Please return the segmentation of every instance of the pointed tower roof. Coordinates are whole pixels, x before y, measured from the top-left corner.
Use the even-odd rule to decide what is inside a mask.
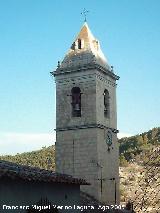
[[[58,65],[56,70],[50,73],[54,76],[61,75],[73,72],[76,72],[88,70],[92,70],[96,69],[108,75],[117,81],[120,77],[113,73],[113,68],[112,66],[110,67],[102,51],[101,50],[99,41],[94,37],[89,28],[87,23],[85,22],[70,48],[66,54],[62,62],[58,62]]]
[[[99,41],[95,38],[89,28],[87,23],[85,22],[82,27],[80,31],[63,60],[59,67],[60,68],[75,67],[79,66],[83,66],[87,64],[91,64],[94,63],[99,65],[105,68],[109,71],[111,71],[111,70],[110,66],[109,66],[106,58],[101,50]]]

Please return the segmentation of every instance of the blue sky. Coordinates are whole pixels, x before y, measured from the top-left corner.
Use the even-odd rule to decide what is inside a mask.
[[[114,66],[114,70],[121,77],[118,83],[117,92],[118,128],[121,134],[135,134],[148,130],[153,127],[160,126],[160,64],[160,0],[100,0],[82,0],[76,2],[72,0],[65,1],[51,0],[0,0],[0,154],[7,154],[37,149],[45,145],[51,145],[55,140],[54,127],[55,129],[55,88],[54,79],[50,76],[50,72],[55,70],[58,60],[62,60],[69,47],[83,24],[83,18],[81,14],[84,7],[90,11],[88,15],[88,24],[93,34],[100,41],[102,49],[110,64]]]

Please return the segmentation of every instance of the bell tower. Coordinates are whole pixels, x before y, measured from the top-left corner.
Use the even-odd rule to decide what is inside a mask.
[[[92,34],[86,22],[85,22],[76,38],[61,63],[59,62],[56,70],[51,74],[55,76],[56,86],[56,172],[73,175],[73,176],[86,179],[91,185],[82,187],[81,190],[96,198],[98,200],[107,204],[112,204],[119,203],[119,149],[117,139],[117,121],[116,98],[116,82],[119,78],[113,71],[113,67],[110,67],[106,59],[101,50],[99,42]]]

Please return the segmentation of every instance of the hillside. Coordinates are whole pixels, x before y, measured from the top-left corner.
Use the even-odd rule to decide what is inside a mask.
[[[148,132],[141,133],[141,134],[129,137],[119,139],[119,143],[120,145],[119,149],[120,159],[120,166],[127,166],[129,162],[135,162],[138,164],[143,165],[149,160],[148,157],[153,151],[156,147],[160,145],[160,127],[156,128],[152,128],[154,129],[148,131]],[[154,164],[160,165],[160,158],[157,158],[155,162],[154,160]]]
[[[20,164],[25,165],[42,168],[47,169],[55,170],[55,149],[54,145],[52,146],[46,147],[42,147],[42,149],[37,151],[28,152],[20,154],[17,154],[13,156],[11,155],[0,156],[0,160],[4,160],[14,162]]]
[[[119,139],[120,145],[120,184],[121,198],[121,202],[127,202],[128,200],[132,200],[136,211],[141,212],[149,212],[156,213],[160,211],[159,199],[160,197],[160,187],[159,189],[160,183],[160,128],[154,128],[147,132],[134,136],[126,138]]]

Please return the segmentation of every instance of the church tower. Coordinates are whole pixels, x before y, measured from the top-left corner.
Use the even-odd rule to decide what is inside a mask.
[[[56,71],[52,72],[55,78],[56,84],[56,172],[72,175],[75,177],[86,179],[91,185],[82,187],[81,190],[96,198],[98,200],[107,204],[112,204],[119,203],[119,149],[117,139],[117,121],[116,98],[116,82],[119,78],[113,71],[113,67],[110,67],[106,59],[101,50],[99,42],[93,35],[90,30],[86,21],[61,63],[59,62]]]

